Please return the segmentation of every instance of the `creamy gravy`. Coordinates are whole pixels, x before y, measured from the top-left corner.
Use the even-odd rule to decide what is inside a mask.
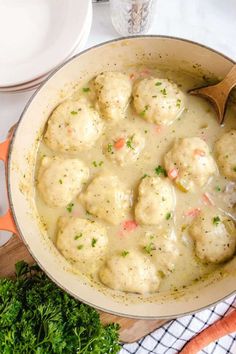
[[[176,137],[200,137],[206,141],[212,151],[214,143],[224,132],[236,127],[235,113],[235,107],[229,103],[224,127],[220,127],[216,120],[214,111],[208,103],[198,97],[187,96],[185,112],[171,125],[160,129],[156,125],[148,123],[137,115],[130,106],[127,112],[127,118],[117,123],[106,123],[106,129],[93,148],[85,152],[79,153],[75,156],[84,161],[90,169],[90,180],[84,187],[89,184],[93,177],[104,171],[108,171],[117,176],[133,191],[134,199],[134,205],[137,197],[137,187],[142,176],[146,175],[155,176],[155,168],[159,165],[163,166],[163,158]],[[201,263],[194,254],[193,243],[188,234],[188,226],[194,218],[185,214],[194,208],[203,208],[208,202],[203,196],[206,192],[217,207],[222,209],[233,217],[231,201],[232,195],[224,192],[226,186],[229,182],[223,177],[219,175],[210,180],[208,184],[196,193],[184,193],[175,188],[177,204],[174,218],[163,222],[174,228],[177,236],[180,253],[174,271],[162,279],[159,291],[165,291],[190,285],[194,281],[210,273],[221,266]],[[108,160],[102,151],[102,146],[109,136],[114,134],[120,128],[133,126],[141,132],[145,138],[145,147],[136,162],[121,168]],[[73,205],[71,212],[64,208],[50,208],[45,204],[36,191],[36,203],[39,215],[47,230],[48,235],[55,243],[58,216],[72,215],[93,220],[99,219],[86,212],[77,199],[72,201]],[[122,224],[116,226],[112,226],[105,222],[98,220],[107,227],[109,242],[108,254],[116,250],[122,251],[136,247],[145,231],[155,232],[160,226],[138,226],[135,230],[130,232],[124,231]],[[170,70],[161,71],[153,68],[147,72],[152,76],[171,79],[179,85],[184,92],[193,87],[202,85],[202,79],[183,72],[174,72]],[[38,152],[37,171],[39,162],[43,156],[56,156],[42,141]],[[82,94],[89,96],[93,102],[93,95],[89,91]],[[135,68],[128,68],[127,73],[132,74]],[[128,219],[134,220],[133,209]],[[81,94],[81,88],[74,96],[75,97]],[[142,74],[142,67],[137,70]],[[93,274],[96,280],[98,274]]]

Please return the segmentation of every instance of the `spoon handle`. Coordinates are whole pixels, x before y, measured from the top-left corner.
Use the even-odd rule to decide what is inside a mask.
[[[226,76],[221,82],[216,85],[217,88],[221,90],[222,94],[227,97],[232,89],[236,84],[236,66],[235,64]]]

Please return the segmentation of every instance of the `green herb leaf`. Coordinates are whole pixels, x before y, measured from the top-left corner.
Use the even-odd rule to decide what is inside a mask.
[[[159,86],[162,85],[162,82],[157,82],[156,81],[155,86]]]
[[[165,273],[161,270],[159,270],[158,273],[159,277],[162,279],[165,277]]]
[[[83,248],[83,245],[81,244],[77,246],[77,249],[80,250]]]
[[[132,146],[134,135],[130,137],[126,142],[126,146],[131,149],[134,150],[134,147]]]
[[[113,146],[110,142],[107,146],[107,150],[110,154],[113,150]]]
[[[213,217],[212,221],[214,225],[218,226],[221,221],[219,216],[215,216],[217,217]]]
[[[101,167],[102,166],[104,162],[102,161],[98,162],[94,161],[92,163],[94,167]]]
[[[141,178],[141,180],[147,177],[151,177],[147,174],[144,174]]]
[[[90,88],[89,87],[85,87],[82,89],[84,93],[90,92]]]
[[[219,187],[218,184],[215,188],[216,191],[219,192],[221,191],[220,185]]]
[[[63,184],[63,183],[62,179],[59,179],[59,183],[62,184]]]
[[[145,116],[146,111],[149,109],[149,105],[146,105],[143,111],[141,112],[140,113],[141,116]]]
[[[162,89],[160,91],[165,97],[167,94],[166,88]]]
[[[181,99],[178,98],[176,104],[176,105],[179,109],[181,106]]]
[[[160,165],[157,165],[159,166],[155,168],[155,172],[158,176],[162,175],[166,177],[167,177],[167,173],[165,169]]]
[[[83,235],[84,234],[80,233],[76,235],[75,234],[74,240],[77,240],[83,236]]]
[[[73,203],[69,203],[66,208],[69,213],[71,213],[74,206],[74,204]]]
[[[129,253],[129,251],[125,250],[124,249],[121,253],[122,258],[123,257],[126,257]]]
[[[98,240],[95,238],[93,238],[91,242],[91,246],[94,247],[95,247],[96,244]]]
[[[171,218],[172,214],[171,212],[168,212],[165,217],[167,221],[168,220]]]
[[[18,262],[16,266],[17,279],[0,279],[0,353],[33,354],[40,354],[44,353],[51,354],[72,354],[70,353],[83,354],[95,353],[98,354],[116,354],[120,351],[120,346],[118,342],[118,332],[119,326],[114,324],[106,326],[101,324],[98,312],[92,308],[79,302],[56,286],[37,266],[30,266],[24,262]]]
[[[236,172],[236,165],[234,168],[233,166],[233,171]]]
[[[76,111],[71,111],[70,113],[73,115],[77,115],[79,113]]]
[[[145,246],[144,245],[144,249],[146,252],[146,254],[147,252],[150,256],[153,250],[154,251],[156,248],[153,242],[151,242]]]

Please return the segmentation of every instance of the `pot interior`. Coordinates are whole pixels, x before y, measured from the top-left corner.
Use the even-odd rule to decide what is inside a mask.
[[[149,298],[140,303],[136,294],[131,300],[114,292],[108,292],[101,288],[94,287],[87,279],[72,272],[70,266],[59,253],[47,237],[46,232],[40,224],[34,201],[34,169],[37,150],[40,138],[49,115],[54,108],[77,88],[77,83],[83,84],[102,71],[121,70],[123,66],[140,64],[165,66],[195,72],[199,75],[204,74],[222,77],[229,71],[233,64],[231,60],[205,47],[183,40],[165,37],[150,36],[117,40],[100,45],[77,55],[56,71],[36,93],[31,99],[23,113],[11,144],[8,169],[8,185],[10,202],[16,224],[21,236],[35,259],[45,271],[58,285],[78,299],[95,307],[105,311],[125,316],[143,318],[176,317],[183,314],[196,311],[210,305],[234,292],[236,277],[236,260],[234,259],[224,267],[224,278],[217,273],[203,281],[195,284],[181,292],[173,294],[161,294],[153,301]]]

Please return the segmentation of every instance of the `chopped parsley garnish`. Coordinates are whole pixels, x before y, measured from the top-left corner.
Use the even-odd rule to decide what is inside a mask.
[[[77,240],[83,236],[83,235],[84,234],[80,233],[76,235],[75,234],[74,240]]]
[[[167,173],[165,169],[160,165],[157,165],[159,166],[155,168],[155,172],[158,176],[162,175],[166,177],[167,177]]]
[[[215,188],[216,191],[219,192],[221,191],[220,185],[219,187],[218,184]]]
[[[217,217],[213,217],[212,221],[214,225],[218,226],[221,221],[219,216],[215,216]]]
[[[76,111],[71,111],[70,113],[73,115],[77,115],[79,113]]]
[[[134,147],[132,145],[134,136],[134,135],[130,137],[132,138],[129,138],[126,142],[126,146],[131,149],[134,150]]]
[[[63,184],[63,183],[62,179],[59,179],[59,183],[62,184]]]
[[[145,174],[140,178],[143,179],[147,177],[151,177],[147,174]]]
[[[165,96],[167,95],[167,93],[166,88],[163,89],[159,91]]]
[[[93,238],[91,242],[91,246],[94,247],[95,247],[96,243],[97,243],[97,239],[95,238]]]
[[[74,204],[73,203],[69,203],[66,208],[69,213],[71,213],[74,206]]]
[[[156,81],[155,86],[159,86],[162,85],[162,82],[157,82]]]
[[[145,246],[144,245],[144,250],[150,255],[152,254],[150,253],[156,249],[156,248],[153,242],[150,242],[150,243]]]
[[[146,130],[144,130],[144,133],[147,134],[149,132]]]
[[[89,87],[85,87],[81,90],[83,90],[83,92],[88,93],[86,92],[90,92],[90,88]]]
[[[234,168],[233,166],[233,171],[236,172],[236,165]]]
[[[83,247],[82,243],[81,245],[78,245],[77,248],[79,250],[81,250]]]
[[[165,217],[167,221],[168,220],[170,219],[172,215],[171,212],[168,212]]]
[[[141,116],[145,116],[146,111],[149,109],[149,105],[146,105],[144,109],[140,114]]]
[[[113,146],[110,142],[107,146],[107,150],[110,154],[111,153],[113,149]]]
[[[92,163],[94,167],[101,167],[102,166],[104,162],[102,161],[98,162],[94,161]]]
[[[176,104],[176,105],[179,109],[181,106],[181,99],[178,98]]]
[[[165,273],[161,270],[160,271],[159,269],[158,274],[160,277],[161,278],[163,279],[165,277]]]
[[[91,214],[88,210],[86,210],[86,214],[89,216],[93,216],[92,212]]]
[[[122,257],[126,257],[129,253],[129,251],[125,250],[123,250],[121,254]]]

